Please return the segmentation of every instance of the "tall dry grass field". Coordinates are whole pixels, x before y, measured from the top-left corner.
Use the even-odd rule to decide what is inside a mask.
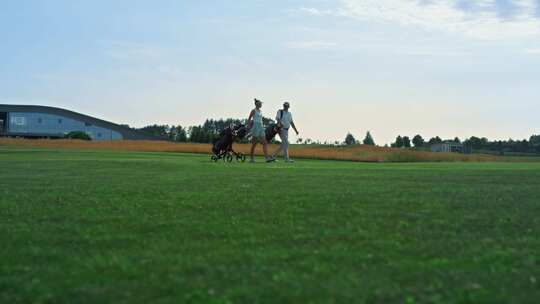
[[[436,153],[403,149],[377,147],[360,145],[348,147],[307,145],[292,145],[290,151],[292,158],[303,158],[371,162],[425,162],[470,161],[532,161],[540,159],[517,157],[503,157],[477,154],[471,155],[452,153]],[[164,141],[106,141],[102,142],[74,140],[49,140],[45,139],[33,140],[5,138],[0,138],[0,146],[56,148],[66,149],[97,150],[137,151],[146,152],[169,152],[188,153],[211,154],[211,144],[181,143],[176,143]],[[235,150],[246,154],[249,154],[250,144],[234,144]],[[262,155],[262,149],[260,144],[256,151],[257,155]],[[270,151],[276,149],[277,145],[270,145]]]

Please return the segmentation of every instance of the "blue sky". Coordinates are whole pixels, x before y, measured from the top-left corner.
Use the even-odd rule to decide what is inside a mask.
[[[272,116],[284,99],[290,101],[302,137],[324,140],[342,140],[348,131],[361,138],[369,129],[379,144],[389,143],[397,134],[451,137],[486,136],[493,139],[524,138],[540,131],[540,6],[539,0],[398,0],[184,1],[108,1],[12,0],[0,4],[0,103],[39,104],[63,107],[113,121],[138,126],[153,123],[193,125],[201,123],[208,117],[243,117],[251,110],[253,97],[263,98],[265,115]]]

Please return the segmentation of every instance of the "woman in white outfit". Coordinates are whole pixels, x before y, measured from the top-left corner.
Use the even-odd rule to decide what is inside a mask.
[[[255,99],[255,108],[250,113],[248,120],[248,128],[250,129],[250,133],[252,137],[251,141],[252,145],[251,148],[251,162],[255,162],[254,157],[254,152],[258,142],[262,144],[266,162],[271,162],[276,160],[268,156],[268,143],[266,139],[265,133],[265,129],[263,123],[263,115],[261,111],[262,103],[259,99]]]

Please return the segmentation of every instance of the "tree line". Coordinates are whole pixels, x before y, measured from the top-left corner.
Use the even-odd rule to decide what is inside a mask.
[[[248,123],[246,119],[239,119],[229,118],[227,119],[208,119],[201,125],[185,127],[178,125],[158,125],[156,124],[134,129],[141,132],[166,139],[176,142],[212,143],[218,138],[221,131],[233,124],[236,125]],[[263,123],[267,125],[275,122],[271,119],[263,117]],[[243,141],[248,142],[245,138]]]
[[[418,134],[413,137],[398,135],[395,140],[389,146],[399,148],[429,149],[432,145],[442,143],[461,143],[475,151],[498,153],[540,153],[540,135],[532,135],[529,139],[517,140],[497,140],[491,141],[484,137],[479,137],[473,136],[462,141],[459,137],[452,139],[443,139],[438,136],[427,139]],[[226,128],[232,124],[247,124],[247,119],[239,119],[229,118],[227,119],[208,119],[201,125],[185,127],[180,125],[159,125],[155,124],[136,129],[134,129],[139,131],[173,141],[178,142],[211,143],[215,141],[219,136],[220,131]],[[357,140],[352,133],[347,133],[344,142],[335,141],[331,143],[298,138],[296,144],[317,144],[340,145],[355,145],[360,144],[376,146],[375,140],[370,131],[368,131],[362,140]],[[263,120],[265,124],[276,123],[272,119],[264,117]],[[242,142],[248,142],[245,138]]]
[[[491,141],[484,137],[479,137],[473,136],[463,141],[457,137],[453,139],[448,139],[444,140],[438,136],[433,137],[428,140],[424,139],[419,133],[413,137],[398,135],[395,140],[390,146],[396,148],[414,148],[419,150],[424,149],[429,149],[432,145],[444,143],[450,143],[463,144],[463,146],[475,151],[493,153],[533,153],[540,154],[540,135],[532,135],[529,139],[517,140],[510,139],[508,140],[497,140]],[[359,144],[370,145],[375,145],[373,137],[369,131],[368,131],[363,141],[356,140],[352,134],[348,133],[345,138],[344,144],[349,145]]]

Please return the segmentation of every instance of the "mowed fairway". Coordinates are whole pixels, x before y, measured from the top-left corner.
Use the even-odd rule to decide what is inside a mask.
[[[167,153],[105,152],[3,148],[0,152],[0,303],[403,303],[536,303],[540,297],[540,163],[484,163],[376,164],[301,160],[294,164],[239,164],[211,163],[208,156]]]

